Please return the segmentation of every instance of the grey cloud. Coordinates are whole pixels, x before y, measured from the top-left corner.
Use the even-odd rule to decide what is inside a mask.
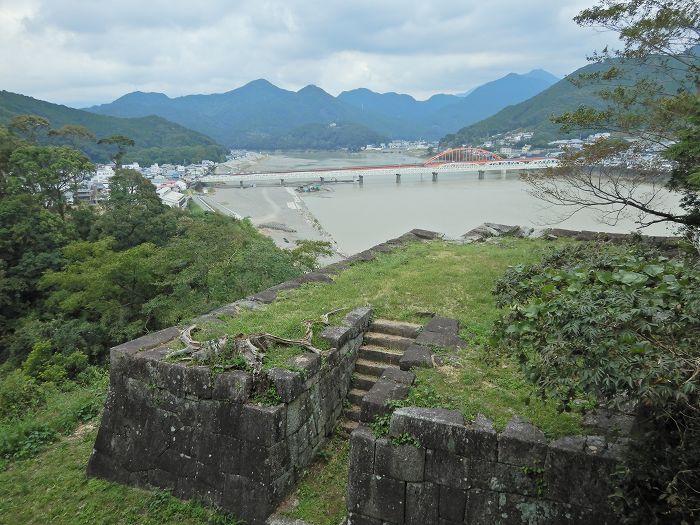
[[[590,1],[541,0],[527,3],[514,0],[469,1],[459,0],[426,1],[405,0],[334,2],[314,0],[200,0],[196,2],[153,0],[123,0],[108,3],[76,0],[0,0],[0,45],[8,58],[0,63],[1,87],[54,101],[76,104],[108,101],[134,89],[162,91],[170,95],[230,90],[261,76],[285,88],[297,89],[312,82],[332,93],[363,86],[382,91],[391,90],[426,97],[433,93],[460,91],[513,71],[523,72],[538,66],[563,75],[585,63],[585,55],[602,44],[601,35],[577,27],[570,18]],[[32,63],[31,71],[22,65]]]

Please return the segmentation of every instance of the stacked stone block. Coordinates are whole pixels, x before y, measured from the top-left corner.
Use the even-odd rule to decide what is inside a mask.
[[[541,431],[522,419],[514,418],[503,432],[496,433],[491,422],[481,416],[467,425],[459,412],[441,409],[399,408],[392,414],[389,437],[377,438],[368,427],[362,425],[352,433],[348,496],[348,525],[380,525],[403,524],[427,525],[486,524],[616,524],[608,508],[609,480],[621,457],[622,446],[598,436],[572,436],[549,442]],[[405,442],[407,433],[418,444],[394,444]]]
[[[283,402],[275,406],[261,406],[253,401],[258,386],[248,372],[232,371],[216,374],[206,367],[167,362],[162,359],[169,351],[163,345],[179,334],[177,329],[171,328],[113,348],[111,352],[110,388],[101,425],[88,467],[88,474],[131,485],[157,487],[170,490],[178,497],[202,499],[230,511],[250,525],[262,523],[280,502],[333,430],[349,388],[357,353],[370,320],[371,310],[363,307],[346,315],[342,326],[328,328],[322,335],[334,346],[324,357],[309,353],[298,356],[288,369],[270,369],[265,385],[273,384]]]

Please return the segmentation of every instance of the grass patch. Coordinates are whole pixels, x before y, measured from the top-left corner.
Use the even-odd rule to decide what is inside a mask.
[[[355,307],[371,305],[377,317],[422,323],[426,320],[417,313],[426,310],[461,320],[464,334],[485,341],[498,314],[491,291],[496,281],[510,265],[534,263],[553,247],[554,242],[504,238],[497,242],[485,244],[456,245],[441,241],[414,243],[388,254],[380,254],[371,263],[358,263],[334,277],[334,282],[326,284],[310,283],[298,289],[282,292],[276,301],[258,310],[246,310],[220,324],[204,325],[197,337],[202,340],[229,334],[268,332],[281,337],[300,339],[304,334],[303,321],[307,319],[318,320],[322,314],[337,308],[343,308],[331,319],[336,320]],[[321,332],[315,325],[314,334]],[[320,340],[313,344],[322,345]]]
[[[0,421],[0,470],[12,461],[32,457],[61,436],[70,433],[80,423],[92,419],[100,412],[104,403],[109,378],[105,369],[92,368],[86,375],[83,384],[68,382],[60,386],[45,383],[46,393],[46,402],[39,407],[28,411],[20,417],[11,418]]]
[[[335,436],[326,445],[319,455],[318,459],[308,470],[296,489],[287,499],[281,513],[290,518],[303,520],[313,525],[338,525],[346,515],[346,499],[348,477],[349,455],[349,440]]]
[[[550,438],[584,433],[581,423],[582,417],[579,412],[559,413],[556,400],[544,400],[539,397],[535,386],[524,377],[518,365],[509,359],[491,359],[484,356],[485,351],[475,346],[457,352],[455,356],[457,363],[430,369],[419,369],[415,371],[417,377],[415,386],[411,389],[408,399],[402,403],[406,406],[440,407],[460,410],[467,420],[473,420],[479,412],[493,421],[497,430],[501,430],[515,414],[529,419]]]

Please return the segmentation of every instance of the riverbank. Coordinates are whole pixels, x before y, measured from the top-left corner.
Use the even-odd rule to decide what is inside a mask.
[[[210,188],[207,194],[197,196],[212,208],[225,214],[241,218],[249,218],[259,231],[273,239],[277,246],[290,249],[300,240],[313,240],[329,242],[335,255],[322,259],[321,264],[328,264],[341,260],[348,255],[339,248],[335,239],[325,229],[309,210],[306,205],[293,188],[278,186],[240,187],[220,187]]]

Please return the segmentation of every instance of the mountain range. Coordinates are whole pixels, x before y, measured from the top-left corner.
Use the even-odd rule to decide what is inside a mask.
[[[354,137],[364,128],[369,138],[387,137],[393,139],[438,139],[463,127],[493,114],[507,106],[528,99],[555,83],[557,78],[543,70],[535,70],[525,74],[511,74],[478,87],[465,96],[439,94],[421,102],[408,95],[393,93],[377,93],[364,88],[346,91],[335,97],[316,86],[309,85],[296,92],[282,89],[263,79],[253,81],[239,88],[224,93],[204,95],[193,95],[171,98],[161,93],[132,92],[110,103],[86,108],[89,112],[115,117],[130,118],[156,115],[206,135],[229,147],[256,149],[276,148],[285,143],[302,144],[311,124],[325,124],[326,133],[339,133],[328,125],[334,122],[353,126]]]

